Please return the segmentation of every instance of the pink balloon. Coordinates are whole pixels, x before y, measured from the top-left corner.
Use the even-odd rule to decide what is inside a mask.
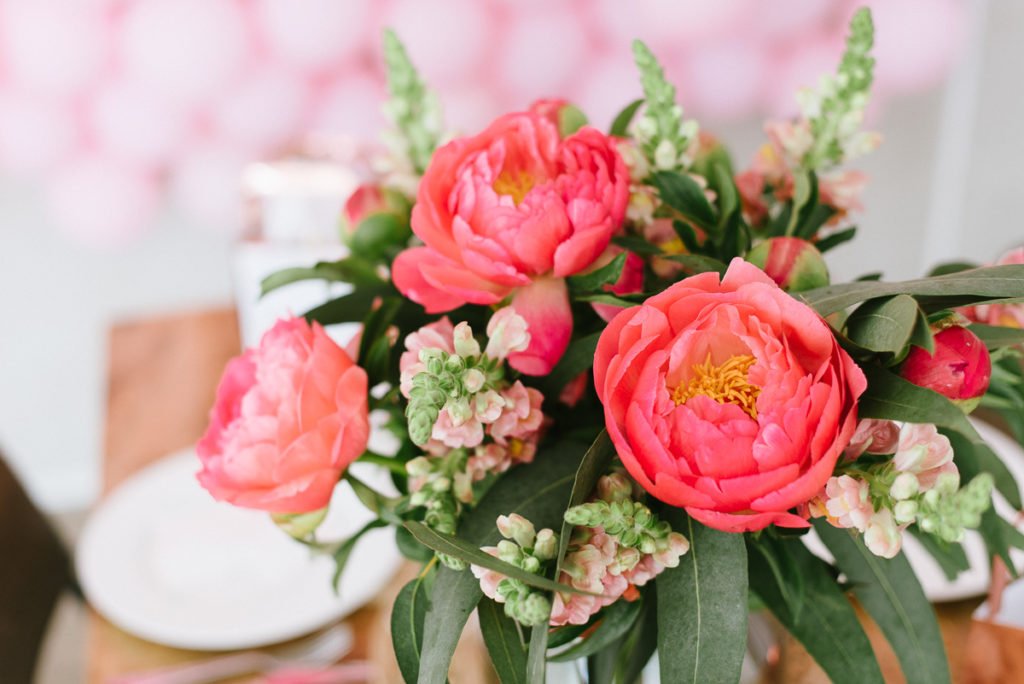
[[[170,192],[175,203],[192,219],[213,229],[235,235],[241,230],[241,176],[244,167],[251,159],[242,152],[228,148],[213,146],[208,142],[201,142],[177,164],[171,182]]]
[[[378,32],[369,26],[370,0],[305,0],[298,2],[291,0],[261,0],[258,10],[263,32],[272,51],[288,63],[301,68],[321,69],[334,66],[355,54],[367,45],[367,41],[379,40]]]
[[[486,10],[487,4],[473,0],[396,0],[386,19],[386,24],[393,27],[406,46],[412,59],[419,67],[430,82],[441,88],[458,85],[478,72],[485,63],[495,28],[493,18]]]
[[[885,90],[900,92],[920,92],[940,83],[964,42],[965,9],[963,5],[950,0],[887,0],[872,3],[876,29],[876,46],[875,51],[878,84]]]
[[[358,137],[367,142],[375,142],[388,124],[382,113],[382,106],[385,96],[385,90],[381,79],[365,76],[354,72],[340,77],[318,97],[319,101],[312,119],[312,128],[318,131],[344,134]]]
[[[569,9],[553,5],[543,12],[527,11],[521,12],[510,25],[503,26],[502,50],[498,62],[497,82],[503,87],[508,87],[511,95],[518,99],[523,107],[533,100],[542,97],[564,96],[564,86],[583,69],[588,48],[586,37],[580,29],[578,16]]]
[[[79,137],[77,122],[67,107],[57,103],[49,102],[20,93],[0,93],[0,165],[11,171],[28,175],[45,172],[69,156]]]
[[[268,64],[260,64],[251,69],[249,74],[227,91],[214,107],[213,117],[219,136],[243,149],[264,152],[287,141],[298,134],[306,111],[309,96],[308,89],[301,75],[284,67]]]
[[[51,217],[60,231],[81,242],[98,246],[110,246],[122,244],[146,231],[156,205],[158,193],[153,179],[142,169],[125,166],[111,160],[100,157],[85,157],[72,161],[51,178],[48,190],[48,204]]]
[[[596,61],[589,66],[578,86],[571,88],[567,95],[582,108],[596,127],[606,129],[618,112],[632,101],[642,96],[642,92],[638,75],[631,61],[620,57],[607,57]]]
[[[762,86],[765,80],[763,52],[754,36],[741,36],[734,39],[720,41],[690,52],[681,70],[680,93],[683,104],[692,109],[691,114],[717,123],[735,120],[751,113],[758,105]]]
[[[97,2],[69,2],[65,0],[24,0],[0,4],[0,50],[11,80],[30,92],[52,96],[69,96],[83,91],[97,78],[104,67],[108,56],[107,44],[106,7]]]
[[[172,102],[136,83],[122,81],[106,84],[96,95],[91,103],[91,122],[97,143],[108,153],[126,160],[151,165],[167,164],[176,154],[189,131],[189,117]]]
[[[184,106],[193,105],[213,96],[238,74],[248,58],[249,48],[244,19],[238,5],[230,0],[147,0],[129,5],[119,37],[122,63],[129,76]]]

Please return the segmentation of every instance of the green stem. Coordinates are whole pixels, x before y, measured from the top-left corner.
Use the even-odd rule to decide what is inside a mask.
[[[394,457],[387,456],[369,451],[366,451],[357,461],[378,465],[387,469],[394,473],[402,475],[406,475],[405,463]]]

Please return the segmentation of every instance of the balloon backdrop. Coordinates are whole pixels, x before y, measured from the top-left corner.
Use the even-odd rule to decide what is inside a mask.
[[[606,125],[627,93],[639,93],[629,47],[632,38],[642,37],[662,58],[690,113],[720,121],[787,112],[794,100],[777,96],[812,82],[835,64],[847,18],[863,0],[516,0],[0,0],[0,170],[45,184],[54,222],[64,233],[87,242],[113,245],[144,233],[160,203],[168,198],[202,223],[232,231],[237,226],[238,168],[246,161],[274,153],[303,133],[319,129],[368,137],[380,127],[383,86],[378,47],[381,27],[393,26],[448,110],[447,123],[464,130],[479,127],[494,115],[552,93],[567,93],[600,125]],[[962,39],[964,0],[875,0],[879,64],[876,93],[881,97],[933,87],[945,75]]]

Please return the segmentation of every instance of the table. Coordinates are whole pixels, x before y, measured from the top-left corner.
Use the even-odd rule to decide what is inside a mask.
[[[110,335],[105,457],[103,463],[103,489],[105,493],[141,467],[165,455],[195,442],[204,430],[217,383],[225,363],[239,351],[239,335],[235,311],[227,308],[123,323],[115,326]],[[112,676],[205,658],[210,654],[173,649],[153,644],[122,632],[95,613],[90,618],[87,681],[91,684],[103,684]],[[380,682],[401,682],[390,647],[388,628],[391,600],[415,568],[406,567],[382,595],[350,618],[357,637],[351,659],[368,659],[377,665]],[[937,610],[954,677],[961,682],[971,614],[981,599],[938,605]],[[783,638],[778,666],[766,674],[765,681],[807,684],[828,681],[802,648],[790,638]],[[457,683],[494,681],[478,632],[468,628],[453,665],[452,680]],[[887,682],[903,682],[896,658],[876,626],[865,618],[867,632],[878,654]]]
[[[239,352],[239,332],[235,310],[227,308],[115,324],[110,334],[105,451],[102,468],[103,493],[108,493],[128,476],[151,462],[195,442],[204,431],[218,380],[227,361]],[[90,684],[105,684],[111,677],[209,657],[208,653],[178,650],[151,643],[123,632],[94,612],[89,619],[86,681]],[[348,619],[357,638],[350,660],[369,660],[375,664],[379,682],[402,682],[390,646],[389,624],[391,603],[400,588],[417,570],[411,565],[404,568],[381,595]],[[452,671],[454,682],[487,682],[493,679],[479,633],[467,628],[465,642],[456,653]]]

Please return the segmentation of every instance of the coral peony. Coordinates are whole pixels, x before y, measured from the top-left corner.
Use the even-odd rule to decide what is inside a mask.
[[[792,527],[807,527],[806,519],[789,511],[813,499],[822,489],[857,426],[856,402],[867,386],[862,371],[838,345],[826,322],[811,309],[783,292],[769,277],[751,264],[735,258],[722,278],[716,272],[693,276],[617,316],[602,334],[596,352],[594,368],[596,390],[604,405],[606,426],[624,464],[641,486],[666,503],[684,507],[696,520],[725,531],[758,530],[770,524]]]
[[[979,305],[968,311],[969,317],[983,323],[1014,328],[1024,328],[1024,303],[1010,303],[1008,304],[997,304]],[[1005,253],[996,261],[994,265],[1024,264],[1024,247],[1017,247]]]
[[[343,470],[364,452],[369,433],[367,410],[367,376],[337,344],[329,338],[320,325],[297,317],[281,320],[264,335],[259,345],[229,362],[219,385],[208,429],[196,447],[202,466],[197,479],[215,498],[240,506],[280,513],[310,512],[325,507]]]
[[[509,297],[516,311],[527,321],[531,336],[529,347],[508,357],[513,368],[536,376],[549,372],[562,355],[570,339],[573,325],[565,277],[586,270],[601,256],[623,221],[629,192],[629,175],[613,139],[588,126],[561,140],[557,126],[547,117],[533,111],[503,115],[477,136],[455,140],[437,151],[425,172],[412,215],[412,229],[426,245],[405,250],[393,263],[393,280],[400,291],[432,313],[448,311],[467,303],[493,305]]]

